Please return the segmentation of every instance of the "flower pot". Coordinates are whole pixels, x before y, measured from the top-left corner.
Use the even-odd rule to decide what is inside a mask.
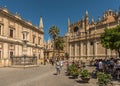
[[[102,86],[113,86],[113,84],[112,83],[104,84],[100,83],[97,85]]]
[[[90,77],[81,77],[81,78],[84,83],[88,83],[90,79]]]
[[[76,79],[78,78],[78,75],[72,75],[73,78]]]

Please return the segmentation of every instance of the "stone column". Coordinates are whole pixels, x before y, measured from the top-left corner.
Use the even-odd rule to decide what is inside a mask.
[[[81,42],[80,45],[80,56],[83,56],[83,42]]]
[[[86,48],[87,46],[86,51],[86,56],[87,60],[90,60],[90,56],[89,58],[90,52],[89,53],[90,47],[90,42],[88,40],[87,43]]]
[[[19,46],[19,56],[22,56],[23,54],[23,48],[20,44]]]
[[[76,42],[74,47],[75,49],[74,53],[75,51],[74,55],[75,53],[74,57],[76,58],[77,54],[77,44]]]
[[[8,45],[9,44],[5,43],[3,45],[4,50],[3,48],[3,54],[4,52],[3,56],[3,60],[4,60],[3,64],[4,66],[8,66],[9,64],[10,58],[8,57],[9,55]],[[8,60],[9,60],[9,61],[8,62]]]
[[[81,42],[79,42],[79,53],[78,55],[80,58],[81,54]]]
[[[89,54],[89,50],[90,46],[89,47],[90,43],[91,42],[87,41],[87,47],[86,45],[87,49],[86,47],[87,52],[86,50],[87,54],[87,58],[88,57],[90,53]]]
[[[70,43],[70,47],[69,54],[71,58],[71,45]]]
[[[96,59],[97,56],[97,41],[95,39],[94,44],[94,55]]]
[[[15,54],[13,55],[18,56],[19,56],[19,45],[14,45],[15,47]]]
[[[37,65],[39,64],[39,57],[38,52],[38,48],[36,48],[36,55],[37,57],[36,56],[37,60],[36,66]]]

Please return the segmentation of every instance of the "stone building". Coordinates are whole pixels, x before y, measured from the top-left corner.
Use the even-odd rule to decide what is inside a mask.
[[[11,66],[12,62],[15,61],[17,61],[13,63],[18,64],[22,63],[22,61],[26,60],[23,58],[21,57],[26,56],[25,58],[27,58],[27,59],[29,64],[29,62],[35,60],[31,57],[37,57],[36,60],[38,65],[41,61],[43,61],[44,56],[43,52],[44,38],[44,33],[42,17],[40,19],[40,23],[39,27],[32,25],[32,23],[27,21],[26,21],[20,17],[17,13],[15,14],[10,13],[7,9],[8,8],[0,8],[0,66]],[[14,59],[12,58],[19,57],[19,59]],[[21,61],[18,63],[16,62]],[[28,59],[27,57],[29,57]],[[20,59],[21,58],[23,59]]]
[[[68,31],[65,35],[64,37],[66,41],[66,49],[65,47],[66,53],[68,53],[71,58],[77,59],[81,59],[88,60],[97,58],[112,57],[116,57],[118,56],[116,52],[109,49],[105,49],[104,46],[103,48],[100,42],[100,38],[101,34],[105,31],[103,30],[107,28],[111,28],[115,27],[120,24],[120,12],[116,12],[111,10],[107,10],[107,12],[106,10],[101,18],[100,16],[96,22],[95,22],[93,17],[90,23],[89,20],[89,16],[87,10],[85,15],[82,19],[82,20],[75,22],[71,24],[70,21],[70,19],[68,19]]]
[[[53,40],[52,42],[49,38],[48,40],[45,44],[44,42],[46,50],[45,54],[45,58],[49,60],[50,59],[53,57]],[[60,50],[60,51],[58,55],[58,50],[54,50],[55,58],[59,57],[57,56],[60,55],[61,60],[63,57],[64,59],[65,52],[64,54],[64,50]]]

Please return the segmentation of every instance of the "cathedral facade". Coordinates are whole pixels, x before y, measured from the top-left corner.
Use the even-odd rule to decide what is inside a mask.
[[[13,14],[8,11],[7,8],[0,8],[0,66],[10,66],[12,65],[13,57],[15,58],[16,57],[20,57],[25,56],[33,58],[31,57],[35,56],[36,58],[37,64],[38,64],[42,61],[44,57],[44,52],[43,54],[44,48],[43,50],[44,44],[44,32],[43,27],[42,16],[40,19],[40,23],[39,27],[32,25],[32,23],[24,20],[25,19],[23,19],[17,14]],[[21,64],[22,63],[22,59],[19,59],[18,61],[20,61],[21,60]],[[32,58],[31,62],[33,60]],[[16,62],[15,64],[17,64]]]
[[[118,56],[117,52],[114,51],[109,49],[105,49],[101,44],[100,39],[101,34],[103,33],[106,28],[111,28],[115,27],[120,24],[120,12],[115,12],[111,10],[107,10],[107,12],[106,10],[101,18],[100,16],[96,22],[95,22],[93,18],[92,19],[90,23],[89,20],[89,16],[87,10],[85,16],[80,21],[72,23],[71,25],[70,20],[69,18],[68,21],[68,31],[65,36],[64,38],[65,38],[66,42],[66,46],[65,50],[67,54],[68,53],[70,58],[76,59],[80,59],[89,60],[99,58],[103,58],[118,57]]]

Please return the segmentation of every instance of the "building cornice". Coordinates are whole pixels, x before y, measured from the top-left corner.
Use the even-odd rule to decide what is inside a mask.
[[[21,18],[17,15],[15,15],[9,12],[7,12],[0,8],[0,13],[3,15],[9,17],[7,18],[11,18],[11,19],[20,23],[26,27],[28,27],[35,31],[37,31],[39,33],[44,34],[44,31],[35,26],[34,26],[29,22],[28,22]]]
[[[6,37],[0,35],[0,42],[2,42],[6,43],[4,42],[13,44],[18,45],[23,45],[24,44],[22,40],[15,39]],[[36,46],[37,45],[30,42],[28,42],[27,45],[28,47],[32,47],[41,49],[42,47],[42,45],[38,45]]]
[[[117,25],[118,23],[116,20],[115,22],[105,23],[103,25],[103,23],[95,25],[94,26],[89,28],[90,29],[88,30],[93,29],[96,27],[96,29],[98,29],[102,27],[106,27],[107,29],[108,23],[110,25],[114,24]]]

